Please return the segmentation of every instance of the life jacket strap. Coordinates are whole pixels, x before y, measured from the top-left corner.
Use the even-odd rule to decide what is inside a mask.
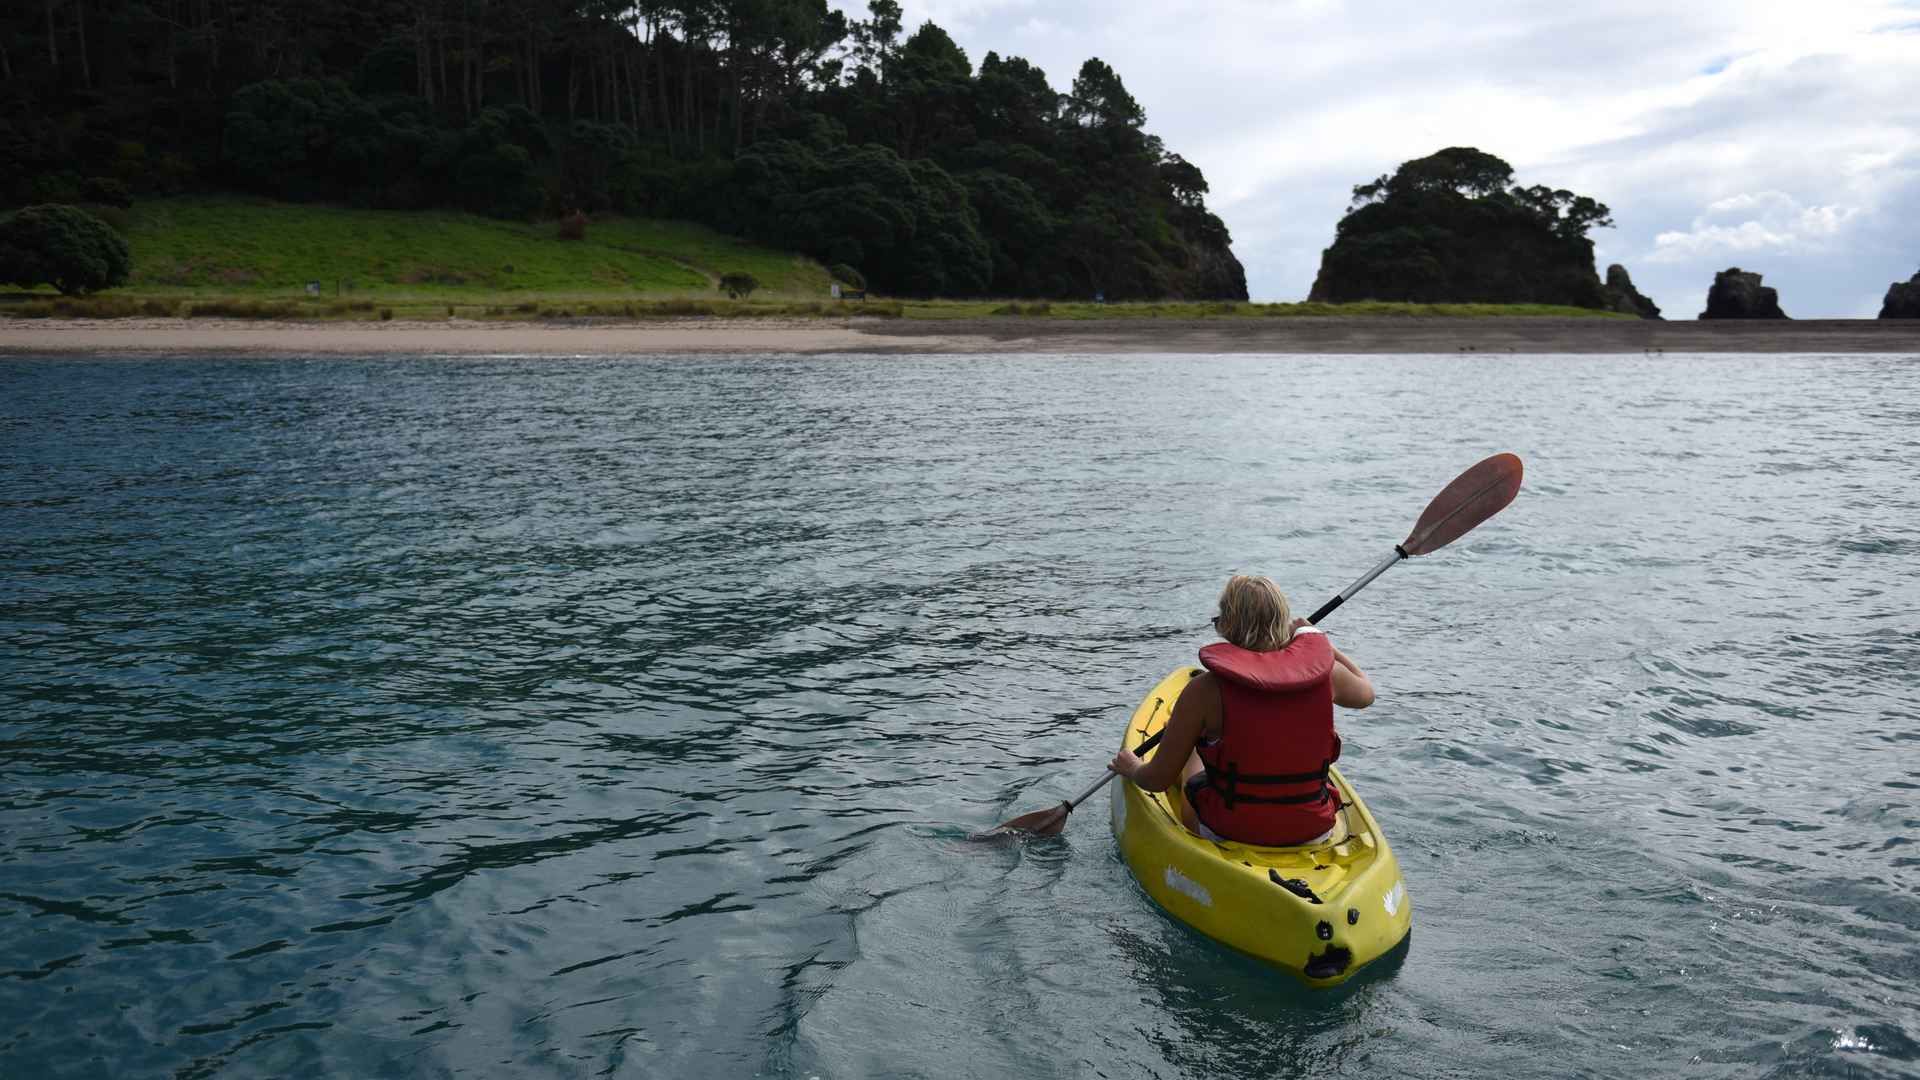
[[[1291,785],[1326,780],[1329,770],[1324,766],[1318,770],[1306,773],[1271,775],[1247,774],[1243,775],[1234,770],[1234,774],[1239,784],[1267,785]]]
[[[1301,804],[1321,801],[1333,790],[1327,779],[1332,759],[1328,759],[1316,772],[1273,775],[1240,773],[1237,762],[1229,762],[1221,775],[1210,769],[1206,771],[1207,784],[1221,794],[1227,809],[1231,810],[1240,802],[1252,804]],[[1241,785],[1291,785],[1309,783],[1318,781],[1320,788],[1312,793],[1277,796],[1241,793]]]
[[[1255,804],[1296,804],[1315,803],[1326,799],[1333,790],[1331,786],[1323,784],[1319,790],[1311,793],[1287,796],[1265,796],[1241,794],[1234,796],[1226,796],[1227,809],[1232,809],[1236,803]]]

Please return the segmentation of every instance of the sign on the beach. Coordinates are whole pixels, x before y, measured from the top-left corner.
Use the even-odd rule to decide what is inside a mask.
[[[305,287],[307,295],[312,296],[319,296],[321,292],[321,283],[317,281],[309,281]]]

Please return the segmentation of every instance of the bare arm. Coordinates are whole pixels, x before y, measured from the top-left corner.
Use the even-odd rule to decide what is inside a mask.
[[[1333,647],[1335,663],[1332,673],[1334,703],[1350,709],[1365,709],[1375,702],[1375,694],[1371,682],[1362,670],[1337,647]],[[1296,618],[1292,625],[1295,631],[1314,625],[1306,618]]]
[[[1166,724],[1163,737],[1151,761],[1144,761],[1123,747],[1108,767],[1120,776],[1130,779],[1144,791],[1163,792],[1176,781],[1211,717],[1219,712],[1219,688],[1209,672],[1195,678],[1176,701],[1173,711]]]
[[[1335,665],[1333,671],[1333,699],[1336,704],[1351,709],[1364,709],[1375,702],[1375,692],[1370,680],[1360,668],[1339,649],[1334,648]]]

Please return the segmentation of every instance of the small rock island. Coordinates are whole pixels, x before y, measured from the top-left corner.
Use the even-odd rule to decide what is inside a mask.
[[[1734,267],[1718,273],[1709,292],[1706,309],[1698,317],[1703,320],[1730,319],[1789,319],[1779,305],[1777,290],[1762,284],[1763,275]]]
[[[1920,273],[1916,273],[1910,280],[1904,283],[1896,282],[1890,285],[1879,314],[1878,319],[1920,319]]]

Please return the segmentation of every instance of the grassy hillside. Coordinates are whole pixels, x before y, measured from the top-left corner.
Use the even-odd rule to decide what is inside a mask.
[[[786,297],[824,298],[830,284],[826,271],[810,259],[751,245],[690,222],[609,218],[590,221],[583,240],[560,240],[555,223],[505,222],[461,213],[363,210],[232,198],[194,198],[144,202],[126,213],[125,229],[134,255],[134,277],[121,293],[164,295],[208,294],[258,298],[301,295],[307,282],[320,281],[324,296],[349,295],[383,300],[535,296],[549,298],[713,296],[718,275],[738,270],[755,275],[766,292]]]
[[[320,319],[431,318],[509,319],[806,316],[860,315],[917,319],[963,319],[1001,316],[1061,319],[1254,319],[1362,316],[1533,316],[1632,318],[1607,311],[1540,305],[1353,303],[1140,302],[1101,304],[1079,301],[929,300],[844,303],[827,300],[830,275],[814,260],[745,243],[705,227],[685,222],[608,217],[590,220],[583,240],[560,240],[556,223],[506,222],[450,211],[377,211],[232,197],[196,197],[142,202],[130,211],[109,211],[133,248],[134,274],[128,286],[90,297],[56,297],[49,287],[0,297],[0,314],[21,317],[94,317],[169,316]],[[763,285],[748,302],[727,301],[715,288],[719,275],[736,270],[753,274]],[[321,296],[307,297],[306,283],[320,282]]]

